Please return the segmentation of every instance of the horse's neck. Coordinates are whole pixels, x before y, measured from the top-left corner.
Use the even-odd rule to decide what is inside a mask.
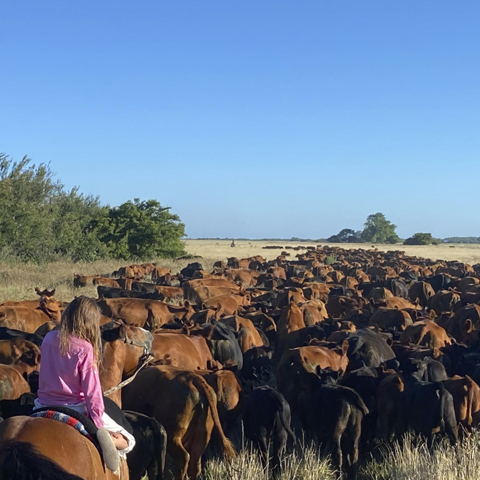
[[[123,349],[117,347],[112,343],[107,343],[105,346],[102,366],[100,376],[101,385],[104,392],[118,385],[122,380],[125,361],[125,353]],[[113,401],[121,408],[121,390],[119,390],[108,397]]]

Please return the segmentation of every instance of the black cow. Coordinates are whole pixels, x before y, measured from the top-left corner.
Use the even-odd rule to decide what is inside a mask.
[[[148,293],[131,290],[127,290],[113,287],[97,286],[97,290],[98,298],[137,298],[144,299],[163,300],[164,296],[157,292],[152,293]]]
[[[454,282],[452,278],[444,274],[440,274],[430,277],[421,278],[422,280],[427,282],[431,284],[432,288],[437,292],[441,290],[448,290],[449,287],[455,287]]]
[[[351,334],[348,337],[349,346],[347,354],[349,361],[348,369],[351,371],[366,366],[375,368],[386,362],[395,358],[395,354],[385,339],[379,334],[367,328],[365,328]]]
[[[288,437],[290,436],[295,444],[295,437],[290,427],[291,417],[290,407],[285,399],[279,392],[268,386],[263,386],[255,388],[249,396],[243,414],[243,419],[245,435],[253,442],[256,447],[260,449],[265,465],[268,466],[268,454],[270,443],[273,449],[272,466],[274,470],[278,470],[280,466],[280,458],[287,446]]]
[[[389,289],[393,294],[395,296],[404,298],[408,299],[408,288],[404,281],[402,279],[396,278],[394,279],[387,279],[384,284],[385,288]]]
[[[418,378],[426,382],[441,382],[448,379],[448,376],[444,365],[440,362],[430,357],[425,357],[424,359],[414,358],[408,358],[401,362],[401,366],[402,370],[412,372],[418,372]]]
[[[457,425],[454,406],[453,397],[445,388],[442,382],[426,382],[421,379],[425,374],[428,363],[424,362],[420,364],[410,363],[404,364],[404,383],[405,385],[403,407],[403,416],[405,428],[412,428],[417,434],[421,434],[428,439],[429,446],[432,446],[434,431],[438,430],[446,434],[449,438],[453,446],[458,440]]]
[[[243,366],[243,355],[237,340],[236,332],[230,327],[217,321],[213,326],[213,330],[207,338],[207,343],[212,353],[213,358],[223,364],[235,364],[240,372]],[[207,324],[202,326],[207,329],[211,328],[211,325]]]
[[[272,352],[270,347],[252,347],[243,354],[243,366],[241,374],[243,379],[248,380],[257,380],[269,378],[274,376],[274,367],[272,359]]]
[[[136,412],[124,411],[125,417],[131,425],[133,429],[133,435],[136,441],[136,444],[133,450],[127,454],[127,459],[130,475],[130,480],[141,480],[145,478],[145,474],[148,480],[162,480],[164,475],[166,454],[166,449],[167,441],[166,432],[162,425],[155,419]]]
[[[36,345],[40,347],[43,340],[43,336],[37,334],[33,334],[18,330],[12,329],[5,327],[0,327],[0,340],[9,340],[17,338],[21,338],[30,341]]]
[[[308,409],[309,423],[309,428],[316,433],[320,442],[331,452],[334,464],[341,472],[346,471],[349,477],[354,477],[358,462],[359,454],[359,445],[364,417],[370,412],[359,394],[351,388],[335,384],[339,373],[329,370],[323,370],[318,367],[316,373],[308,373],[308,381],[315,390],[312,403],[303,407]]]

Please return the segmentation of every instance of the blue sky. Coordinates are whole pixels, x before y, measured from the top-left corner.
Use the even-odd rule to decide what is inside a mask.
[[[380,210],[397,225],[401,237],[425,230],[439,237],[455,235],[480,235],[478,179],[480,172],[480,9],[479,1],[409,0],[288,0],[104,0],[100,1],[3,0],[0,4],[0,150],[17,160],[27,154],[36,163],[47,162],[67,187],[78,185],[84,193],[99,195],[103,203],[116,205],[135,197],[157,199],[182,217],[190,237],[288,237],[321,238],[347,227],[360,230],[367,216]]]

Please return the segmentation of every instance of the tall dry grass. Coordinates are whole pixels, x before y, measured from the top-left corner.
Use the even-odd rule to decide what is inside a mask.
[[[391,446],[384,449],[381,459],[372,459],[363,466],[359,475],[361,480],[474,480],[480,478],[480,433],[476,432],[465,439],[456,447],[452,447],[447,441],[440,442],[431,452],[428,448],[426,442],[411,434],[406,436],[402,445],[396,442]]]
[[[317,448],[313,445],[306,446],[302,444],[294,453],[286,455],[283,460],[282,471],[276,476],[276,480],[334,480],[338,477],[331,465],[329,460],[321,457]],[[236,458],[229,463],[217,460],[210,460],[206,462],[203,468],[201,478],[203,480],[268,480],[273,477],[264,469],[259,453],[248,447],[240,451]]]

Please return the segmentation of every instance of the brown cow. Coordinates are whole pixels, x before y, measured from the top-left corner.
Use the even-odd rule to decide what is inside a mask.
[[[45,297],[41,297],[39,308],[33,308],[19,306],[17,307],[0,306],[0,326],[2,326],[32,333],[45,323],[51,321],[59,322],[63,308],[60,303],[52,298]]]
[[[278,390],[283,394],[293,410],[297,412],[301,417],[307,412],[299,412],[298,407],[302,404],[299,399],[305,394],[308,398],[312,392],[306,392],[304,382],[304,372],[313,373],[317,373],[317,367],[324,369],[329,367],[336,371],[340,370],[345,371],[348,365],[348,359],[347,354],[348,346],[348,342],[344,341],[341,347],[335,346],[331,349],[324,346],[307,346],[286,350],[283,354],[278,364],[276,374],[276,378]]]
[[[259,333],[250,319],[235,315],[233,316],[226,316],[219,319],[219,321],[233,328],[239,334],[237,338],[238,342],[243,353],[254,347],[260,347],[264,345],[263,340]]]
[[[408,325],[412,325],[413,323],[412,319],[408,312],[394,308],[386,308],[382,307],[372,314],[369,321],[369,325],[383,330],[387,330],[394,329],[403,331]]]
[[[240,294],[235,294],[223,295],[212,297],[206,300],[203,304],[204,308],[216,308],[218,312],[220,312],[226,315],[233,315],[237,314],[239,306],[246,305],[250,304],[250,299],[249,295],[240,292]]]
[[[198,305],[202,305],[204,301],[213,296],[236,293],[240,291],[240,287],[233,282],[223,278],[213,277],[190,280],[183,284],[184,296],[185,299]]]
[[[104,286],[114,288],[121,288],[119,283],[117,279],[101,277],[96,277],[98,278],[94,278],[92,282],[94,286]]]
[[[422,320],[414,323],[406,327],[406,328],[400,337],[400,342],[405,343],[410,343],[425,346],[432,349],[434,352],[434,356],[439,356],[441,348],[452,343],[446,331],[441,327],[431,320]]]
[[[111,318],[124,320],[129,325],[140,327],[148,326],[153,330],[167,323],[171,323],[177,320],[189,320],[195,311],[187,301],[184,307],[179,307],[171,305],[158,301],[146,299],[128,298],[115,298],[113,299],[98,299],[97,303],[103,315]]]
[[[205,339],[200,336],[188,336],[182,333],[173,332],[166,330],[160,330],[154,333],[154,338],[152,346],[152,351],[155,355],[156,359],[171,366],[186,370],[207,370],[212,368],[215,364],[213,357]]]
[[[462,377],[457,375],[449,379],[443,381],[445,388],[450,392],[453,397],[456,417],[458,423],[463,425],[468,431],[471,431],[472,427],[478,427],[480,420],[480,388],[475,381],[468,376]]]
[[[13,400],[18,398],[22,395],[31,391],[29,384],[23,374],[28,372],[27,365],[23,364],[9,365],[0,365],[0,400]]]
[[[242,286],[243,288],[255,286],[257,283],[257,279],[260,275],[260,273],[256,271],[247,269],[228,269],[225,273],[226,278],[231,281]]]
[[[196,373],[203,376],[207,382],[214,390],[217,398],[217,408],[222,426],[225,432],[229,432],[243,410],[244,404],[244,392],[237,378],[233,372],[229,370],[224,369],[212,372],[210,371],[197,371]]]
[[[167,302],[178,300],[183,300],[184,296],[184,292],[182,288],[178,287],[167,286],[155,285],[155,290],[163,296],[163,300]]]
[[[167,433],[167,451],[173,459],[175,480],[183,480],[187,475],[193,480],[197,479],[201,472],[201,458],[210,441],[212,430],[216,430],[220,438],[224,455],[232,457],[236,454],[230,442],[226,437],[219,418],[215,393],[206,380],[196,373],[166,366],[157,366],[142,370],[131,384],[124,388],[122,408],[135,411],[155,418],[165,429]]]
[[[319,300],[312,300],[298,305],[303,314],[305,325],[313,325],[319,323],[328,318],[328,314],[325,305],[325,303]]]
[[[35,291],[39,298],[35,300],[10,301],[4,301],[0,302],[0,307],[4,306],[7,307],[19,307],[19,306],[32,308],[35,309],[40,307],[40,302],[42,297],[48,298],[52,300],[56,290],[54,289],[49,292],[46,288],[42,291],[36,286]]]
[[[152,282],[156,283],[159,279],[168,275],[171,273],[171,270],[167,268],[161,267],[156,267],[152,270],[151,274],[151,278]]]
[[[471,345],[476,344],[478,338],[478,334],[480,330],[480,306],[475,304],[471,304],[463,307],[456,311],[453,316],[447,319],[445,323],[445,329],[449,335],[455,338],[458,342],[462,342]]]
[[[277,331],[279,342],[279,348],[281,351],[281,344],[286,338],[289,333],[299,330],[306,327],[302,312],[298,306],[293,300],[287,307],[283,309],[282,313],[277,323]]]
[[[40,358],[40,350],[38,346],[27,340],[20,338],[16,338],[8,340],[0,340],[0,364],[9,365],[13,365],[21,361],[25,361],[30,358],[35,364],[39,364]]]

